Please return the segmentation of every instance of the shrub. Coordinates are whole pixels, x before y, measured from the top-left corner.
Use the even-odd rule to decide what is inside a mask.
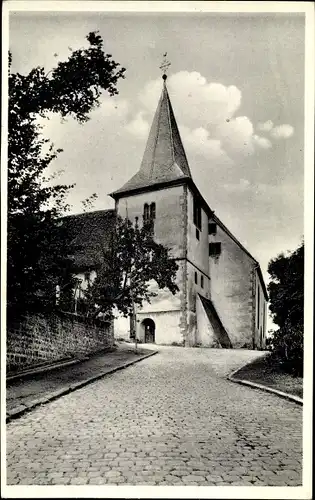
[[[278,363],[287,373],[290,373],[295,376],[303,376],[303,326],[300,324],[292,326],[289,322],[286,322],[284,326],[275,331],[272,338],[270,340],[270,347],[272,359]]]

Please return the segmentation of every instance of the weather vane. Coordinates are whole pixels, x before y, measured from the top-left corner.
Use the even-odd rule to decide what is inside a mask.
[[[171,64],[167,59],[167,53],[166,51],[163,55],[163,60],[159,68],[163,71],[162,77],[165,81],[167,77],[167,71],[169,67]]]

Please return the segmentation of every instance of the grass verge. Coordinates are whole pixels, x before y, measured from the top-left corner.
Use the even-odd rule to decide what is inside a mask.
[[[271,361],[271,360],[268,354],[266,357],[260,358],[245,366],[235,373],[233,377],[240,379],[253,382],[303,398],[303,377],[295,377],[282,371],[281,366]]]

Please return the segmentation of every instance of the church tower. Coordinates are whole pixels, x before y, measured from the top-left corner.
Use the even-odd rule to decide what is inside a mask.
[[[179,132],[170,100],[166,84],[166,75],[163,75],[163,87],[159,102],[154,117],[139,171],[121,188],[110,194],[115,200],[117,213],[123,217],[127,214],[129,219],[133,222],[138,218],[139,223],[145,223],[150,219],[153,225],[155,240],[170,249],[171,256],[176,259],[178,266],[177,281],[180,291],[174,296],[167,290],[159,290],[158,296],[152,299],[152,303],[144,306],[142,310],[137,310],[137,327],[139,340],[145,341],[144,335],[151,335],[157,343],[184,343],[187,329],[186,289],[187,219],[187,181],[191,179],[191,173]]]
[[[119,189],[111,194],[115,201],[116,212],[123,218],[127,216],[131,222],[150,223],[154,231],[154,239],[168,248],[178,265],[177,277],[178,293],[174,296],[167,290],[156,290],[157,296],[136,310],[136,334],[139,341],[192,346],[261,348],[264,344],[267,294],[258,262],[250,254],[222,223],[209,206],[194,183],[177,125],[166,85],[167,78],[164,73],[162,91],[149,134],[139,171]],[[115,323],[115,334],[117,338],[129,336],[129,324],[121,317]]]

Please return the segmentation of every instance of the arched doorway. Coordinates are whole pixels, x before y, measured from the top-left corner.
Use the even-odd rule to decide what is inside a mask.
[[[155,341],[155,324],[153,320],[149,318],[145,319],[144,319],[141,324],[144,331],[144,342],[147,343],[154,343]]]

